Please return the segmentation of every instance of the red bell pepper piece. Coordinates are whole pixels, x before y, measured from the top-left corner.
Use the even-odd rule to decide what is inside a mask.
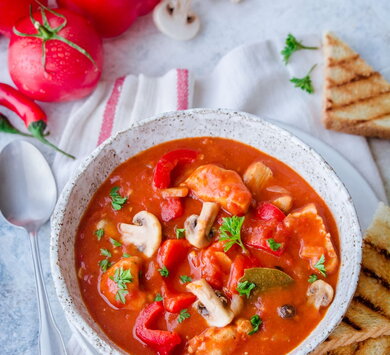
[[[244,274],[245,269],[256,267],[260,266],[259,262],[254,257],[250,257],[242,254],[238,254],[235,258],[231,267],[230,272],[227,288],[230,293],[229,295],[230,297],[234,294],[238,294],[237,289],[237,285],[240,279]]]
[[[198,156],[198,152],[192,150],[186,149],[179,149],[167,153],[160,158],[156,165],[153,178],[153,183],[156,188],[167,188],[170,186],[171,178],[171,173],[176,166],[180,164],[193,162]]]
[[[197,297],[193,294],[189,292],[173,292],[169,290],[167,285],[163,282],[162,291],[164,308],[168,311],[172,313],[179,313],[181,310],[189,307],[196,301]]]
[[[174,267],[187,256],[187,252],[190,246],[187,240],[183,239],[167,239],[161,246],[158,251],[157,260],[160,266],[161,267],[166,266],[169,270]]]
[[[160,205],[161,209],[161,217],[164,222],[167,222],[174,219],[182,216],[184,212],[184,210],[183,201],[179,198],[169,198],[164,200],[163,200]]]
[[[153,302],[153,303],[145,307],[138,316],[135,323],[135,333],[139,339],[156,351],[159,355],[168,355],[177,345],[181,343],[181,338],[177,333],[168,331],[151,329],[157,318],[163,314],[164,310],[162,302]]]
[[[259,219],[266,221],[272,220],[276,220],[279,222],[283,221],[285,217],[285,214],[277,207],[271,203],[263,202],[257,209],[256,214]]]

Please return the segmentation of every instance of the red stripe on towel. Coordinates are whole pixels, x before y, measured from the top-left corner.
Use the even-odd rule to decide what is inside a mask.
[[[126,77],[119,77],[115,82],[110,96],[107,102],[103,115],[103,119],[98,140],[98,145],[99,145],[111,136],[114,123],[116,110],[120,95],[121,91],[125,78]]]
[[[188,95],[189,97],[188,76],[188,70],[186,69],[177,69],[177,110],[184,110],[188,109],[189,102]]]

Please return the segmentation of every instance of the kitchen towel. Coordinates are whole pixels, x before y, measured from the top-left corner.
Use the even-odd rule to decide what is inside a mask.
[[[91,96],[74,106],[60,141],[60,148],[78,157],[75,162],[57,153],[53,167],[59,187],[62,188],[78,164],[95,148],[113,134],[130,127],[136,122],[162,112],[199,107],[208,108],[228,108],[278,120],[296,127],[324,141],[337,150],[354,165],[367,180],[380,199],[387,201],[383,184],[365,138],[326,130],[322,126],[320,121],[321,111],[324,60],[321,50],[304,50],[293,54],[288,65],[283,64],[280,52],[284,45],[284,39],[276,39],[242,46],[225,55],[211,73],[203,77],[195,78],[187,69],[173,69],[161,77],[153,78],[142,75],[136,76],[131,75],[119,78],[114,82],[102,82]],[[314,64],[317,64],[312,74],[312,79],[315,90],[314,94],[309,94],[293,86],[289,81],[292,77],[303,78]],[[68,345],[70,354],[89,353],[88,346],[79,334],[75,334]],[[313,35],[299,38],[307,45],[321,47],[321,37]],[[79,345],[84,348],[81,352]]]

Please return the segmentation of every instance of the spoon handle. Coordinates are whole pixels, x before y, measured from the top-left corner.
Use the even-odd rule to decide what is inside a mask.
[[[67,354],[62,337],[53,317],[48,300],[47,294],[43,280],[42,270],[38,243],[37,232],[29,232],[30,243],[32,254],[38,302],[38,307],[40,324],[39,341],[39,353],[42,355],[65,355]]]

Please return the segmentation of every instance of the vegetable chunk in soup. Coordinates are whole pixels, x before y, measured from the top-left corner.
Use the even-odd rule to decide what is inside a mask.
[[[337,226],[327,206],[308,183],[284,163],[252,147],[228,139],[203,137],[176,140],[164,143],[142,152],[117,167],[95,193],[80,223],[75,245],[76,265],[81,293],[91,315],[110,339],[124,350],[135,355],[164,354],[251,354],[274,355],[287,353],[300,344],[320,322],[332,301],[339,271],[339,248]]]

